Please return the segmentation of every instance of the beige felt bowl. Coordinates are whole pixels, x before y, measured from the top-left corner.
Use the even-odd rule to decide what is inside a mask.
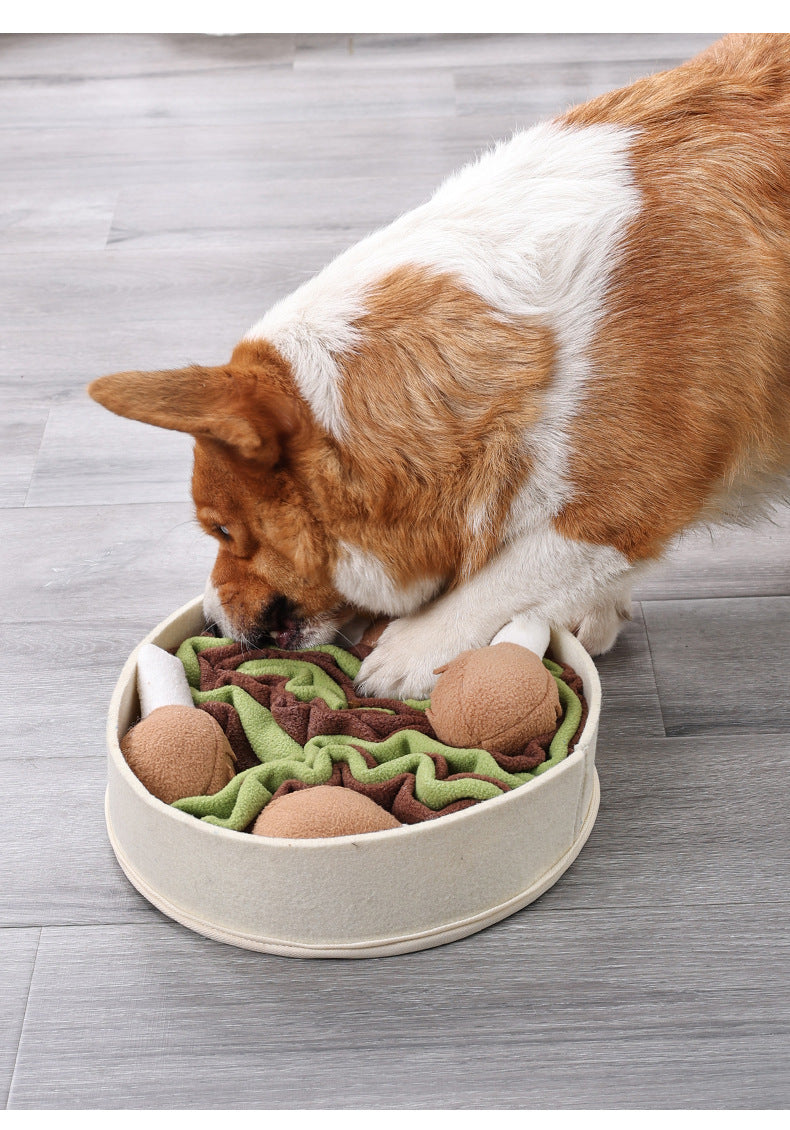
[[[589,656],[572,635],[562,630],[552,634],[551,653],[581,674],[589,707],[587,724],[573,753],[560,765],[509,793],[436,820],[371,834],[308,840],[261,838],[207,824],[154,798],[134,776],[120,752],[119,739],[138,716],[135,649],[126,662],[112,697],[106,734],[109,754],[106,818],[110,841],[120,865],[134,887],[166,915],[203,935],[245,948],[298,957],[373,957],[429,948],[472,934],[521,909],[554,884],[575,858],[591,832],[600,799],[594,759],[601,698],[598,674]],[[144,639],[169,649],[204,629],[201,599],[196,599],[161,623]]]

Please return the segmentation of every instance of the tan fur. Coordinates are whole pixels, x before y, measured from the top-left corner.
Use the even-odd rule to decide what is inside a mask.
[[[191,433],[196,437],[192,483],[198,521],[220,544],[212,579],[224,605],[234,608],[239,637],[253,631],[263,611],[276,597],[284,595],[296,605],[296,615],[316,620],[340,607],[343,603],[330,581],[335,558],[317,498],[322,497],[307,485],[319,480],[331,462],[331,449],[298,394],[288,364],[265,341],[238,345],[227,366],[148,373],[122,373],[98,379],[89,386],[90,395],[115,413],[158,426]]]
[[[550,379],[554,347],[550,331],[532,322],[517,326],[495,317],[481,300],[450,279],[406,268],[386,276],[366,300],[366,313],[357,326],[362,346],[342,361],[342,387],[351,438],[341,446],[315,426],[307,425],[286,444],[287,458],[266,477],[232,451],[201,440],[196,445],[193,490],[201,520],[210,533],[226,525],[233,537],[222,544],[212,579],[225,606],[232,607],[240,625],[254,625],[256,612],[280,592],[296,603],[300,615],[313,620],[343,603],[332,584],[340,538],[376,554],[396,581],[404,585],[428,575],[440,576],[449,587],[489,557],[513,496],[529,470],[520,445],[526,427],[540,412],[540,394]],[[254,367],[270,362],[269,352],[257,356],[255,343],[242,343],[231,362]],[[479,532],[472,531],[468,515],[484,505],[489,520]]]
[[[351,428],[351,442],[340,455],[343,470],[341,492],[329,502],[342,526],[344,537],[381,558],[395,580],[405,584],[424,575],[443,575],[450,585],[480,566],[495,549],[510,503],[530,470],[521,439],[541,412],[542,394],[549,385],[554,356],[552,332],[534,320],[516,324],[494,315],[482,300],[445,275],[432,276],[416,268],[403,268],[385,277],[366,300],[367,312],[358,325],[362,345],[342,361],[344,401]],[[469,517],[483,507],[487,519],[474,530]]]
[[[89,385],[88,392],[94,399],[117,414],[168,429],[186,432],[197,437],[207,436],[226,444],[244,457],[268,466],[279,457],[283,437],[287,435],[289,444],[297,443],[302,429],[310,426],[308,409],[296,392],[289,366],[267,342],[257,342],[253,345],[243,342],[235,349],[229,365],[212,367],[194,365],[182,370],[119,373],[97,379]]]
[[[572,110],[564,120],[575,125],[614,123],[640,129],[632,150],[637,183],[646,203],[627,236],[626,251],[614,274],[592,353],[596,374],[594,385],[571,429],[576,500],[560,515],[556,526],[566,537],[615,546],[633,561],[657,556],[671,537],[700,516],[713,515],[726,492],[746,489],[788,468],[790,452],[790,37],[736,36],[671,72],[652,76]]]
[[[338,609],[344,603],[330,582],[334,557],[323,519],[315,512],[312,492],[302,488],[291,470],[279,466],[262,473],[261,466],[242,459],[232,450],[209,439],[196,440],[192,486],[199,522],[220,542],[212,579],[224,606],[233,610],[239,636],[252,633],[263,611],[280,595],[286,596],[296,606],[296,616],[314,621]],[[228,529],[229,538],[220,533],[221,527]]]

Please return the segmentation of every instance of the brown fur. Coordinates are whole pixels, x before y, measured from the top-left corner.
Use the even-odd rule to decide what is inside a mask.
[[[520,439],[540,414],[542,394],[549,385],[554,355],[553,336],[547,328],[531,321],[516,325],[496,317],[481,299],[447,276],[427,274],[415,268],[402,268],[383,279],[366,301],[367,312],[358,324],[361,346],[342,361],[344,401],[352,433],[351,442],[340,455],[343,474],[339,493],[326,500],[336,515],[342,510],[342,535],[363,549],[375,552],[397,581],[404,584],[425,575],[443,575],[451,585],[480,566],[494,550],[511,501],[530,469]],[[477,534],[470,529],[470,514],[485,505],[489,519]]]
[[[634,561],[659,555],[672,536],[701,515],[716,516],[717,494],[748,487],[788,467],[790,442],[790,37],[737,37],[721,42],[679,69],[647,78],[571,111],[564,120],[573,125],[608,123],[638,127],[632,154],[644,206],[628,234],[625,252],[615,271],[592,352],[596,372],[595,387],[571,427],[576,498],[561,514],[556,527],[567,537],[614,546]]]
[[[512,498],[529,471],[520,438],[540,412],[541,393],[550,380],[554,349],[551,333],[533,321],[517,326],[496,318],[482,300],[451,279],[405,267],[386,276],[366,299],[366,312],[357,325],[361,346],[341,361],[343,395],[351,436],[342,446],[316,428],[308,429],[301,444],[289,443],[287,468],[267,483],[245,474],[243,466],[234,458],[236,506],[244,511],[244,525],[258,534],[250,568],[311,613],[314,604],[328,598],[340,538],[377,555],[397,583],[406,585],[425,576],[438,576],[450,587],[481,565],[494,550]],[[207,461],[197,444],[194,485],[196,499],[216,495],[217,451]],[[302,577],[311,566],[316,601],[309,600],[277,563],[283,551]],[[470,528],[469,515],[484,505],[489,519],[478,534]],[[242,605],[253,604],[258,590],[251,580],[240,587]],[[247,343],[236,352],[254,362],[255,343]],[[230,513],[233,499],[228,495],[220,511]],[[237,561],[236,570],[250,571]]]

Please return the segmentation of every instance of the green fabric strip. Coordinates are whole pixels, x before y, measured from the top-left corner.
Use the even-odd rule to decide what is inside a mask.
[[[484,800],[501,794],[504,790],[489,782],[471,778],[463,778],[455,781],[437,780],[434,763],[421,743],[428,742],[435,747],[446,749],[415,731],[401,731],[382,743],[365,743],[343,735],[315,737],[305,746],[303,759],[284,759],[270,761],[239,774],[222,790],[213,796],[189,798],[175,802],[174,807],[224,827],[242,830],[252,822],[280,785],[288,780],[297,779],[311,785],[322,784],[330,779],[335,761],[345,761],[356,779],[363,783],[377,783],[407,772],[415,772],[415,795],[429,807],[437,811],[456,800],[466,798]],[[476,753],[496,764],[485,751],[454,751],[461,755],[453,772],[475,772]],[[386,759],[371,769],[351,741]],[[505,775],[496,767],[500,777],[506,776],[519,785],[527,775]]]
[[[294,778],[312,786],[330,780],[335,762],[345,761],[354,777],[362,783],[380,783],[407,772],[415,775],[415,797],[435,812],[460,799],[486,800],[503,793],[504,789],[489,781],[467,776],[453,781],[437,779],[431,754],[444,756],[452,774],[479,774],[514,789],[553,767],[567,756],[568,745],[578,727],[583,707],[577,695],[559,678],[562,668],[548,659],[543,661],[557,683],[564,716],[550,745],[548,759],[534,770],[516,774],[506,772],[486,750],[452,748],[414,730],[401,730],[381,742],[364,741],[347,735],[318,735],[301,748],[274,720],[270,712],[239,686],[229,685],[207,692],[199,691],[200,674],[197,656],[206,648],[227,646],[234,641],[197,636],[184,642],[178,652],[189,680],[195,704],[211,700],[231,703],[237,711],[251,746],[262,763],[236,776],[224,789],[212,796],[198,796],[176,801],[174,807],[214,824],[240,831],[248,827],[283,783]],[[339,685],[321,669],[308,662],[284,656],[276,659],[251,660],[238,668],[249,675],[276,674],[290,676],[286,688],[303,702],[319,695],[332,709],[347,709],[347,699]],[[358,670],[359,660],[339,648],[324,644],[319,650],[329,653],[351,679]],[[358,749],[366,750],[377,764],[370,768]]]
[[[240,671],[253,675],[269,673],[284,674],[289,672],[280,664],[293,663],[293,679],[285,687],[302,701],[308,701],[320,694],[331,708],[339,708],[327,695],[341,698],[340,709],[348,705],[342,690],[322,669],[303,661],[288,659],[284,656],[282,660],[257,660],[238,666]],[[231,646],[235,642],[231,639],[198,636],[189,638],[182,643],[176,654],[184,666],[188,682],[194,692],[200,688],[200,672],[198,657],[200,653],[210,648]],[[343,673],[353,680],[358,674],[361,662],[358,658],[336,645],[317,645],[309,650],[329,654]],[[430,704],[430,700],[403,699],[408,705],[426,712]],[[303,668],[309,668],[313,673],[313,683],[310,676]],[[255,669],[258,664],[272,665]],[[314,693],[310,693],[311,686],[315,688]]]
[[[199,636],[186,639],[177,650],[176,654],[183,664],[189,685],[194,689],[200,689],[200,670],[197,656],[203,651],[211,648],[231,646],[235,641],[228,638],[217,638],[205,636]]]
[[[568,747],[578,728],[582,713],[582,703],[578,696],[560,677],[563,668],[545,657],[543,662],[555,679],[563,712],[563,718],[550,744],[548,758],[532,772],[530,776],[539,776],[565,759],[568,753]]]

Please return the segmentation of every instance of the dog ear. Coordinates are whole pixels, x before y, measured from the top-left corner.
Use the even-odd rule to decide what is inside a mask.
[[[295,432],[301,422],[300,403],[296,397],[248,372],[238,372],[231,368],[192,366],[186,369],[149,372],[125,372],[99,378],[90,384],[87,391],[92,398],[115,414],[171,430],[186,432],[197,437],[214,439],[233,448],[245,458],[274,463],[287,436]]]

